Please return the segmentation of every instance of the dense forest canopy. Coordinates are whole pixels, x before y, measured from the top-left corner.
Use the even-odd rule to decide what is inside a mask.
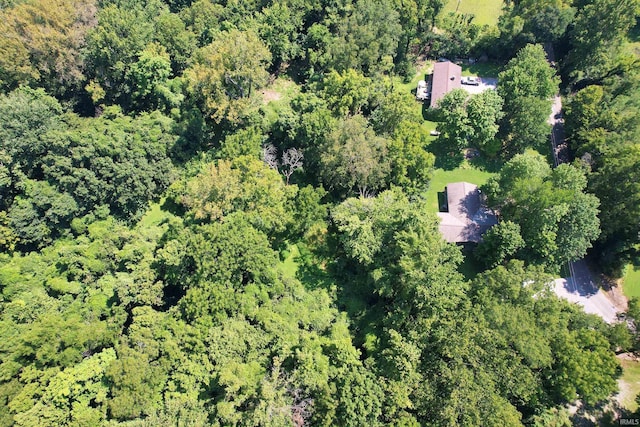
[[[640,302],[632,300],[625,322],[611,325],[556,296],[551,288],[563,264],[586,256],[613,278],[640,255],[640,89],[638,0],[505,1],[495,25],[478,25],[473,15],[448,11],[445,0],[163,0],[0,0],[0,426],[510,426],[571,426],[569,403],[601,415],[616,390],[621,370],[615,353],[639,349]],[[443,240],[429,194],[435,170],[455,163],[492,173],[481,193],[500,220],[477,245],[456,245]],[[498,89],[471,94],[458,88],[443,96],[436,111],[417,103],[408,86],[431,60],[476,60],[496,74]],[[563,94],[568,161],[555,168],[549,142],[552,96]]]

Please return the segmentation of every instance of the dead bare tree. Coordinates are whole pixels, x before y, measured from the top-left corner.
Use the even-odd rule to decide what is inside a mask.
[[[303,167],[303,161],[304,157],[302,151],[295,148],[291,148],[283,153],[282,160],[282,164],[283,168],[282,173],[286,178],[286,182],[288,186],[291,175],[298,169]]]
[[[262,385],[266,391],[268,389],[271,399],[267,407],[265,407],[266,415],[270,418],[278,419],[289,418],[295,427],[308,427],[310,419],[314,409],[314,399],[307,396],[304,390],[294,384],[294,381],[290,374],[282,369],[280,357],[275,356],[272,361],[271,372],[265,375],[262,381]]]
[[[305,427],[309,425],[308,422],[312,414],[314,401],[312,398],[304,397],[303,392],[300,388],[288,388],[287,390],[289,395],[293,398],[293,402],[290,407],[291,417],[295,427]]]
[[[272,144],[267,144],[263,146],[263,161],[270,167],[279,172],[279,166],[280,164],[278,159],[278,155],[277,148]]]

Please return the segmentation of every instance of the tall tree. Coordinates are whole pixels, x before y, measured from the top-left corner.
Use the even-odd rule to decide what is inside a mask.
[[[263,9],[258,17],[259,27],[258,31],[264,41],[271,52],[273,60],[273,65],[275,69],[286,64],[301,54],[301,38],[303,34],[302,27],[304,25],[302,11],[297,8],[292,8],[285,2],[275,2],[269,6]]]
[[[56,130],[62,130],[66,128],[62,115],[62,107],[54,98],[47,95],[42,89],[34,90],[27,87],[23,87],[7,95],[0,95],[0,150],[2,177],[0,184],[1,195],[0,206],[7,209],[16,195],[20,193],[23,186],[23,181],[28,178],[40,178],[42,173],[42,159],[47,152],[46,133]]]
[[[0,9],[0,31],[4,36],[4,40],[0,47],[0,86],[6,90],[14,88],[20,84],[37,83],[55,95],[69,95],[64,92],[77,91],[84,78],[84,59],[83,50],[87,33],[95,25],[96,3],[90,0],[36,0],[38,1],[21,2],[13,7]]]
[[[332,38],[326,51],[329,57],[329,67],[339,71],[343,71],[351,68],[361,70],[366,76],[391,71],[402,32],[397,11],[393,7],[392,2],[367,0],[358,0],[353,2],[352,11],[336,23],[337,31],[336,37]]]
[[[408,193],[418,193],[429,185],[435,162],[435,156],[426,149],[430,141],[430,137],[425,129],[419,124],[408,121],[401,121],[396,128],[393,137],[389,142],[388,147],[389,158],[391,162],[391,169],[390,180],[392,184],[400,186]]]
[[[640,99],[637,95],[638,91],[637,73],[636,69],[629,69],[618,76],[605,79],[602,85],[590,85],[580,90],[568,100],[566,112],[566,131],[570,145],[585,166],[590,169],[589,180],[589,187],[603,202],[604,207],[601,216],[603,232],[593,252],[607,273],[614,276],[622,274],[622,266],[637,254],[638,234],[637,221],[633,220],[638,204],[638,187],[634,184],[637,171],[633,165],[637,162],[638,153],[636,140],[640,130]]]
[[[188,7],[179,12],[182,20],[190,31],[196,36],[197,47],[202,47],[212,42],[214,37],[220,30],[220,23],[225,8],[220,4],[214,3],[209,0],[196,0]]]
[[[620,49],[630,28],[635,24],[635,16],[640,5],[637,0],[594,0],[585,3],[578,11],[573,28],[570,33],[572,47],[567,58],[566,66],[573,81],[588,79],[597,81],[605,76],[616,67]]]
[[[565,163],[552,171],[541,154],[527,154],[517,155],[505,165],[499,176],[488,183],[485,188],[491,205],[500,211],[502,217],[520,225],[526,249],[523,253],[529,260],[558,267],[563,262],[579,259],[584,256],[600,233],[599,209],[600,203],[596,196],[584,192],[586,185],[585,172]]]
[[[558,79],[553,68],[547,63],[546,55],[541,45],[527,45],[517,53],[515,57],[509,61],[503,72],[499,74],[498,94],[504,99],[504,118],[501,123],[501,133],[505,141],[505,150],[511,155],[522,152],[529,147],[538,147],[543,146],[550,131],[550,126],[545,123],[551,111],[551,97],[558,92]]]
[[[392,90],[382,94],[376,93],[376,103],[375,110],[371,113],[370,120],[374,129],[378,134],[385,135],[394,135],[402,122],[420,124],[424,121],[419,111],[415,107],[415,98],[408,93],[403,92],[399,90]]]
[[[195,34],[187,28],[179,15],[165,11],[154,20],[155,29],[154,34],[154,41],[164,47],[168,53],[171,61],[171,68],[174,75],[180,75],[190,63],[197,44]]]
[[[478,94],[471,96],[467,104],[467,113],[470,127],[472,128],[471,135],[470,144],[489,156],[492,157],[498,153],[501,147],[501,143],[497,137],[499,128],[498,124],[504,115],[502,108],[504,101],[498,93],[492,90],[487,90]]]
[[[138,56],[153,39],[154,26],[153,21],[165,7],[158,1],[149,1],[143,7],[139,4],[132,7],[120,6],[116,4],[111,4],[99,10],[98,17],[98,25],[90,31],[87,37],[87,70],[86,77],[91,81],[87,88],[96,105],[103,104],[119,103],[127,107],[131,89],[128,81],[130,68],[137,60]]]
[[[552,43],[557,41],[565,35],[568,26],[572,23],[575,13],[575,9],[570,2],[563,0],[544,1],[538,0],[526,0],[524,1],[510,2],[505,5],[504,12],[499,18],[498,27],[500,31],[500,43],[506,54],[512,54],[523,47],[528,43]]]
[[[130,73],[133,90],[131,96],[131,103],[140,110],[150,109],[150,108],[156,109],[168,103],[171,107],[170,99],[166,99],[166,94],[170,92],[167,86],[167,82],[171,73],[171,64],[169,56],[163,46],[155,44],[151,44],[140,53],[138,61],[132,65]]]
[[[640,212],[640,144],[630,144],[629,145],[616,147],[601,161],[602,165],[591,176],[590,187],[601,200],[603,205],[602,214],[602,236],[601,241],[597,248],[597,254],[607,269],[613,273],[619,274],[623,262],[632,259],[638,251],[640,224],[637,219]]]
[[[370,96],[372,81],[353,69],[349,69],[341,73],[334,71],[329,72],[322,81],[322,89],[320,93],[327,103],[330,109],[334,111],[339,117],[344,117],[350,115],[360,114],[363,107],[367,106]]]
[[[525,243],[521,235],[521,229],[519,225],[510,221],[503,221],[490,229],[483,235],[483,239],[477,247],[474,254],[479,260],[489,267],[493,268],[507,261],[517,253],[517,251],[524,247]]]
[[[321,154],[322,176],[332,188],[348,192],[356,188],[360,196],[366,196],[385,186],[390,167],[387,155],[387,140],[376,135],[363,116],[358,115],[344,120],[328,137]]]
[[[288,200],[296,195],[296,186],[286,186],[279,174],[257,158],[243,156],[232,160],[222,160],[204,165],[201,172],[191,180],[177,182],[172,189],[177,202],[185,206],[196,221],[219,221],[236,212],[246,211],[246,215],[252,225],[265,232],[271,233],[283,231],[290,220],[290,213],[287,209]]]
[[[237,123],[247,116],[252,105],[252,96],[254,90],[266,84],[268,76],[266,69],[271,61],[271,54],[267,48],[253,31],[241,31],[233,29],[222,33],[210,44],[200,50],[196,57],[195,64],[185,72],[190,93],[201,102],[204,109],[216,123],[226,120],[232,123]]]
[[[440,138],[453,150],[458,151],[468,146],[473,129],[470,124],[467,109],[467,101],[468,95],[466,91],[462,89],[454,89],[445,95],[438,103],[440,119],[437,126],[437,130],[442,133]]]
[[[97,119],[79,119],[68,132],[52,134],[49,139],[48,153],[43,160],[43,169],[46,177],[57,184],[59,189],[73,195],[79,205],[86,212],[106,204],[119,217],[130,220],[141,215],[148,202],[169,186],[174,178],[174,169],[169,157],[177,138],[172,132],[173,121],[157,112],[132,118],[120,114],[118,109],[114,109]]]
[[[557,93],[559,80],[555,74],[555,72],[548,63],[546,55],[541,45],[535,45],[529,44],[519,51],[514,58],[509,61],[504,70],[499,76],[499,83],[498,92],[501,94],[505,102],[505,106],[508,107],[514,98],[523,97],[533,97],[537,99],[546,100]]]
[[[36,181],[28,180],[23,183],[24,187],[24,194],[16,198],[8,212],[9,223],[18,238],[18,244],[21,249],[35,249],[51,243],[53,239],[63,235],[68,228],[74,216],[78,214],[80,210],[76,202],[70,194],[57,192],[55,188],[45,181]]]
[[[16,426],[31,426],[36,424],[45,427],[90,424],[96,425],[104,422],[106,418],[106,408],[104,404],[108,391],[108,387],[105,380],[105,372],[110,363],[114,361],[116,357],[113,349],[109,348],[83,361],[76,366],[70,367],[52,377],[43,393],[34,403],[32,408],[15,416]]]

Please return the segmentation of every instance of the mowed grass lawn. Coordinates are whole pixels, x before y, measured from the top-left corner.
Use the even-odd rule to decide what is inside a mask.
[[[634,411],[639,407],[635,401],[635,397],[640,393],[640,363],[632,360],[620,360],[620,363],[623,369],[623,373],[619,381],[620,394],[619,399],[621,406],[630,411]]]
[[[619,400],[621,405],[626,409],[630,411],[635,411],[638,407],[635,398],[640,392],[640,362],[631,360],[620,360],[623,370],[622,376],[619,380],[620,392]],[[623,278],[623,292],[627,298],[640,297],[640,266],[628,265]]]
[[[623,292],[627,298],[640,297],[640,266],[628,265],[626,269],[625,274],[623,278]]]
[[[435,169],[433,176],[426,194],[429,212],[439,212],[438,197],[438,192],[443,192],[445,187],[448,183],[465,181],[479,186],[485,183],[488,179],[495,174],[480,170],[464,162],[461,167],[451,170]]]
[[[427,61],[416,66],[416,72],[414,76],[411,81],[406,83],[402,81],[402,79],[398,77],[394,77],[394,85],[397,90],[404,93],[412,93],[414,96],[417,86],[418,82],[421,80],[426,80],[428,74],[431,74],[433,67],[433,61]]]
[[[502,13],[503,1],[501,0],[449,0],[449,1],[441,13],[444,16],[450,12],[455,12],[457,7],[457,13],[472,14],[476,17],[473,22],[479,25],[488,25],[493,26],[497,25],[498,19]]]
[[[264,88],[260,91],[260,95],[262,98],[262,109],[269,124],[273,124],[278,118],[282,110],[287,107],[292,99],[300,92],[300,88],[296,83],[285,77],[279,77],[270,85]]]
[[[299,267],[298,257],[300,256],[299,250],[296,244],[293,244],[288,247],[288,255],[284,260],[279,263],[278,267],[282,273],[291,278],[295,278]]]

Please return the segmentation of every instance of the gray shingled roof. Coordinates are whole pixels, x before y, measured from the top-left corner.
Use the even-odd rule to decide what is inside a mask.
[[[479,242],[483,233],[498,222],[494,213],[482,205],[479,191],[476,185],[465,182],[449,183],[445,188],[448,212],[439,212],[438,215],[441,219],[439,229],[445,239],[449,242],[455,243],[470,242]]]
[[[439,100],[445,95],[453,89],[461,87],[461,67],[449,61],[437,62],[434,66],[432,78],[432,88],[430,102],[430,108],[436,108]]]

